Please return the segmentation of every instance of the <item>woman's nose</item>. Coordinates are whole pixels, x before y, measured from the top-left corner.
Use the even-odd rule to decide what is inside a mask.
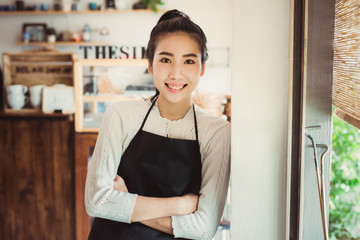
[[[180,64],[173,64],[170,70],[169,77],[171,79],[181,79],[183,75],[182,74],[182,69]]]

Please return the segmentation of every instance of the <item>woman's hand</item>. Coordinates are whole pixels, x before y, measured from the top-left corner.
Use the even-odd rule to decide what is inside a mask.
[[[114,190],[125,192],[129,192],[128,191],[127,187],[123,178],[118,175],[117,174],[114,180]]]
[[[184,215],[192,213],[196,211],[198,207],[199,196],[196,195],[191,193],[189,193],[182,196],[181,199],[182,204],[180,206],[179,211],[180,209],[179,215]]]

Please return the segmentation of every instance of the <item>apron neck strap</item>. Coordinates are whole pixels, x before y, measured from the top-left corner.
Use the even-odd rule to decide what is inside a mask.
[[[158,98],[155,98],[146,114],[141,126],[140,129],[142,131],[146,121],[153,107],[154,106],[157,99]],[[194,104],[192,105],[193,107],[194,121],[195,127],[196,141],[199,142],[198,137],[198,132],[197,121],[196,117],[195,108]]]
[[[151,110],[155,104],[155,103],[157,99],[157,96],[152,103],[151,106],[147,112],[140,128],[140,130],[142,130],[149,115],[151,111]]]
[[[195,107],[193,103],[193,110],[194,118],[195,130],[196,136],[196,140],[199,144],[198,134],[197,119],[196,118]]]

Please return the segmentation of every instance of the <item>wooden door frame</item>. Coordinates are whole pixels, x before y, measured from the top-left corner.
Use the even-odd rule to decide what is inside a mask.
[[[313,50],[317,44],[329,44],[330,32],[326,32],[324,29],[330,26],[334,19],[330,17],[322,22],[319,21],[320,15],[314,8],[319,8],[319,2],[312,2],[315,0],[293,0],[293,22],[293,37],[292,88],[292,110],[291,114],[292,120],[291,138],[290,161],[291,166],[290,194],[290,202],[288,224],[289,240],[300,240],[302,227],[301,220],[301,197],[301,191],[307,186],[301,186],[301,178],[304,165],[302,161],[305,155],[302,149],[305,141],[304,137],[305,121],[305,107],[303,104],[306,98],[305,79],[308,73],[310,81],[326,80],[328,76],[324,76],[331,72],[330,65],[326,71],[320,73],[315,71],[313,66],[305,58],[310,58],[314,61],[326,60],[323,55],[318,55],[309,51],[308,46]],[[323,8],[326,14],[331,14],[336,2],[332,1],[327,4],[334,4],[333,6],[328,5]],[[319,38],[319,34],[326,41],[325,42],[313,40]],[[322,28],[324,22],[330,25]],[[306,22],[311,18],[312,22]],[[325,32],[324,36],[320,33]],[[309,31],[307,34],[305,31]]]
[[[303,81],[304,79],[303,73],[304,51],[304,5],[305,0],[294,0],[293,11],[293,43],[292,84],[292,113],[291,148],[291,172],[290,195],[289,232],[289,240],[295,240],[299,239],[300,205],[300,195],[301,183],[300,179],[301,173],[301,160],[302,124]]]
[[[82,240],[87,239],[90,231],[90,218],[87,213],[85,207],[84,199],[85,185],[88,166],[88,160],[92,154],[90,149],[95,146],[98,134],[96,133],[75,133],[75,159],[74,163],[75,173],[75,212],[76,236],[76,240]]]

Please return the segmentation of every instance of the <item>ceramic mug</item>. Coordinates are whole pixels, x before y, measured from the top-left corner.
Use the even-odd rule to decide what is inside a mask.
[[[43,11],[48,11],[49,9],[49,4],[45,3],[44,3],[40,5],[42,6],[41,7]]]
[[[97,5],[96,2],[90,2],[89,5],[89,9],[92,10],[96,10],[97,9]]]
[[[71,1],[63,1],[62,4],[62,10],[65,12],[67,12],[71,11],[71,7],[72,5]]]
[[[11,85],[7,87],[7,97],[8,103],[11,108],[16,110],[20,110],[26,103],[28,100],[27,96],[25,96],[25,94],[28,90],[28,88],[26,86],[22,85]]]
[[[35,108],[39,108],[41,107],[42,99],[42,92],[45,85],[36,85],[29,88],[30,95],[30,104]]]

